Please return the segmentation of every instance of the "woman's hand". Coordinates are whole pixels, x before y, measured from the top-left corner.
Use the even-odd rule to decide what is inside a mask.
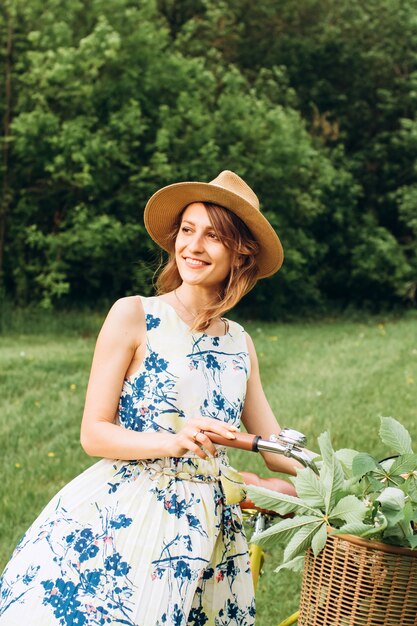
[[[205,431],[216,433],[228,439],[235,439],[235,433],[239,430],[234,426],[213,418],[200,418],[191,418],[179,432],[172,436],[172,440],[170,441],[168,455],[175,457],[181,457],[191,452],[205,460],[209,455],[216,456],[216,447],[210,439],[205,433]]]

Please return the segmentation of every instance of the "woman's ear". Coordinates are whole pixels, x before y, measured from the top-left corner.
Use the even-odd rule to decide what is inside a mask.
[[[244,257],[241,255],[237,255],[234,261],[234,266],[236,270],[240,269],[244,263]]]

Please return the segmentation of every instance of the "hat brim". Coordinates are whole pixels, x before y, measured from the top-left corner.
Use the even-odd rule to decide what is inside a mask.
[[[265,278],[277,272],[283,263],[283,249],[278,236],[266,218],[248,202],[240,196],[224,188],[211,183],[197,182],[180,182],[165,187],[157,191],[150,199],[145,207],[144,216],[145,227],[153,240],[166,251],[173,251],[173,242],[169,234],[172,230],[178,216],[186,206],[194,202],[210,202],[227,208],[239,217],[250,230],[261,247],[256,259],[259,270],[258,278]]]

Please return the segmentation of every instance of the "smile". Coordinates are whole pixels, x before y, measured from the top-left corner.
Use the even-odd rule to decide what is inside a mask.
[[[191,258],[192,257],[184,257],[184,259],[187,265],[198,268],[199,267],[203,267],[209,265],[207,262]]]

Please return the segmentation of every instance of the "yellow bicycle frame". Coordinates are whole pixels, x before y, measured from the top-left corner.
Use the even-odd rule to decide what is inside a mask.
[[[249,558],[252,577],[255,593],[264,562],[264,550],[258,545],[252,542],[249,545]],[[247,516],[257,515],[255,525],[255,532],[260,531],[265,524],[265,518],[262,513],[259,513],[254,510],[244,510]],[[291,626],[297,623],[299,615],[299,611],[297,611],[280,623],[278,626]]]

